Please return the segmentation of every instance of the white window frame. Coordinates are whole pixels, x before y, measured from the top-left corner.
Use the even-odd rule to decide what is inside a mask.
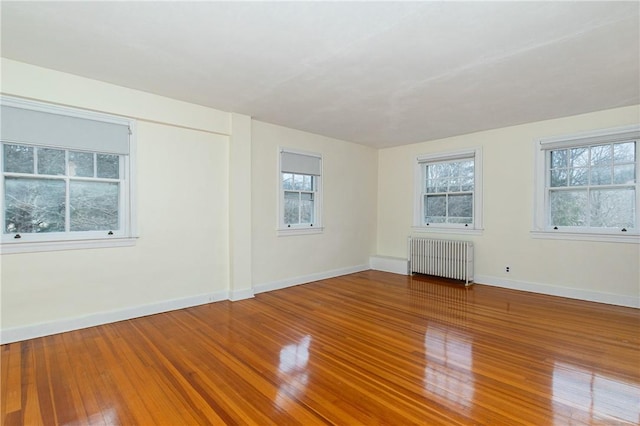
[[[67,250],[134,246],[137,238],[137,222],[135,196],[135,183],[136,133],[136,124],[135,120],[74,108],[17,98],[3,95],[0,99],[0,103],[7,106],[48,113],[128,126],[129,130],[129,151],[128,155],[119,154],[122,178],[120,180],[120,229],[112,231],[112,235],[104,231],[75,232],[71,231],[46,233],[20,233],[20,238],[16,239],[14,233],[8,234],[4,232],[5,221],[4,190],[5,173],[1,173],[0,192],[0,217],[2,229],[0,242],[1,254],[9,254]],[[77,147],[49,146],[42,144],[26,143],[22,141],[2,140],[0,146],[0,165],[4,164],[4,149],[1,145],[5,143],[19,145],[33,146],[37,148],[52,148],[71,151],[78,151]],[[101,153],[97,151],[90,151],[96,153]]]
[[[430,154],[425,154],[417,156],[414,160],[414,203],[413,226],[413,232],[459,234],[474,235],[480,235],[483,230],[483,198],[482,191],[483,187],[482,156],[482,147],[476,147],[464,150]],[[473,224],[431,223],[428,225],[424,223],[424,194],[423,190],[426,183],[425,166],[429,164],[459,160],[465,159],[474,159],[474,165],[473,218]]]
[[[630,243],[640,245],[640,186],[639,182],[640,162],[640,124],[551,137],[534,140],[535,159],[533,228],[531,234],[533,238]],[[549,172],[547,168],[551,151],[562,149],[606,144],[625,141],[636,140],[636,181],[635,185],[636,211],[636,222],[635,229],[622,230],[610,228],[562,227],[551,227],[549,216],[550,212],[549,199]]]
[[[321,154],[312,152],[297,150],[288,148],[278,147],[278,215],[277,232],[278,236],[306,235],[311,234],[318,234],[322,233],[324,229],[322,224],[323,174],[323,159]],[[282,174],[287,172],[283,170],[282,159],[283,153],[288,153],[312,157],[319,160],[320,166],[320,170],[319,175],[314,175],[314,222],[310,224],[285,224],[284,221],[285,190],[283,184]],[[305,175],[305,173],[295,173]]]

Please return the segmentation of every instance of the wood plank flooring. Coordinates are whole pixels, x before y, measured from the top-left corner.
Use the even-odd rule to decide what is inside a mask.
[[[291,424],[494,425],[640,424],[640,310],[579,301],[476,285],[469,288],[425,276],[407,277],[380,272],[368,271],[258,295],[253,299],[235,302],[222,302],[1,346],[1,419],[3,425],[186,425],[190,424],[285,425]]]

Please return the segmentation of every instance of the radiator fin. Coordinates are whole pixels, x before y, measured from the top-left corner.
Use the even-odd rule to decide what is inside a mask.
[[[409,237],[409,262],[410,272],[425,274],[465,281],[465,285],[469,285],[473,280],[473,243],[469,241],[464,241]]]

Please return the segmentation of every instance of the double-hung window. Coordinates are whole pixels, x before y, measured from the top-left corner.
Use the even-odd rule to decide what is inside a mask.
[[[418,231],[441,230],[448,232],[478,230],[482,229],[482,199],[481,195],[482,183],[482,175],[481,150],[478,148],[473,150],[420,156],[417,158],[415,176],[414,229]]]
[[[133,234],[131,176],[130,160],[132,152],[131,142],[132,122],[116,117],[3,97],[1,109],[2,128],[1,135],[0,165],[2,169],[2,249],[4,253],[110,246],[131,245]]]
[[[620,240],[638,241],[637,237],[639,233],[638,212],[640,207],[638,193],[638,161],[640,150],[640,126],[633,126],[583,134],[538,140],[538,152],[535,231],[538,236],[545,233],[550,237],[580,237],[587,239]]]
[[[322,157],[318,154],[302,152],[285,149],[280,149],[280,177],[279,228],[281,236],[290,233],[314,233],[322,231],[321,213],[322,197],[321,187],[322,169]]]

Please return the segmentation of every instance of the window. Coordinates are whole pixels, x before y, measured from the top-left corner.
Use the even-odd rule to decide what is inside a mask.
[[[131,207],[131,123],[127,120],[103,115],[3,97],[0,161],[2,172],[2,248],[4,253],[126,245],[132,245],[133,227]]]
[[[479,230],[482,228],[481,221],[482,208],[481,197],[481,150],[479,149],[450,153],[421,156],[417,158],[416,167],[414,226],[418,230],[444,230],[448,232]]]
[[[282,149],[280,153],[280,192],[279,215],[279,228],[281,234],[302,233],[316,233],[322,231],[321,218],[321,179],[322,159],[319,154],[305,153]]]
[[[625,235],[638,239],[638,198],[637,194],[638,182],[638,162],[640,127],[633,127],[600,131],[587,134],[546,139],[538,142],[538,156],[535,231],[544,232],[565,237],[569,234],[589,236],[596,240],[598,236],[612,236],[619,240],[625,239]]]

